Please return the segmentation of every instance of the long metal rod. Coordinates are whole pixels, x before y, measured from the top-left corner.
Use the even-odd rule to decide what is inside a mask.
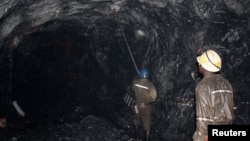
[[[130,48],[127,41],[124,31],[119,21],[119,20],[118,18],[118,22],[121,30],[124,38],[125,40],[126,45],[130,54],[130,56],[133,62],[135,68],[138,74],[139,74],[139,72],[136,64],[133,56]]]

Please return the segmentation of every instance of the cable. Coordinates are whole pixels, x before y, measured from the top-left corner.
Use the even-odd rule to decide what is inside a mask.
[[[125,40],[126,45],[130,54],[130,56],[133,62],[135,68],[138,74],[139,74],[139,72],[136,64],[133,56],[130,48],[127,41],[125,34],[118,18],[118,23],[123,35],[123,36]]]

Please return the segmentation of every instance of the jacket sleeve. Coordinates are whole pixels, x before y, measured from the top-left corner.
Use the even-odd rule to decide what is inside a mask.
[[[209,89],[208,88],[207,89],[205,84],[201,84],[197,85],[195,94],[196,96],[196,132],[199,133],[207,135],[207,126],[210,121],[213,114],[213,104],[210,99],[209,93]]]
[[[152,102],[156,100],[157,95],[157,91],[154,84],[152,83],[151,89],[150,92],[150,98],[151,100],[149,101],[153,101]]]

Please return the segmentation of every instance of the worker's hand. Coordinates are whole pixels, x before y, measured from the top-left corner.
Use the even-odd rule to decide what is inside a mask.
[[[0,128],[2,128],[6,127],[7,124],[6,117],[1,117],[0,120]]]

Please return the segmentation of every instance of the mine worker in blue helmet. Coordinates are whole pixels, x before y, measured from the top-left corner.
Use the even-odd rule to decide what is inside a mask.
[[[155,101],[156,100],[157,92],[154,84],[148,79],[149,77],[149,71],[146,69],[142,69],[140,72],[139,77],[134,80],[131,87],[132,87],[132,90],[135,94],[135,103],[133,107],[134,111],[133,123],[135,128],[135,139],[138,140],[139,140],[139,127],[142,123],[142,126],[144,130],[144,139],[145,141],[149,141],[150,137],[150,133],[151,115],[151,103]]]

